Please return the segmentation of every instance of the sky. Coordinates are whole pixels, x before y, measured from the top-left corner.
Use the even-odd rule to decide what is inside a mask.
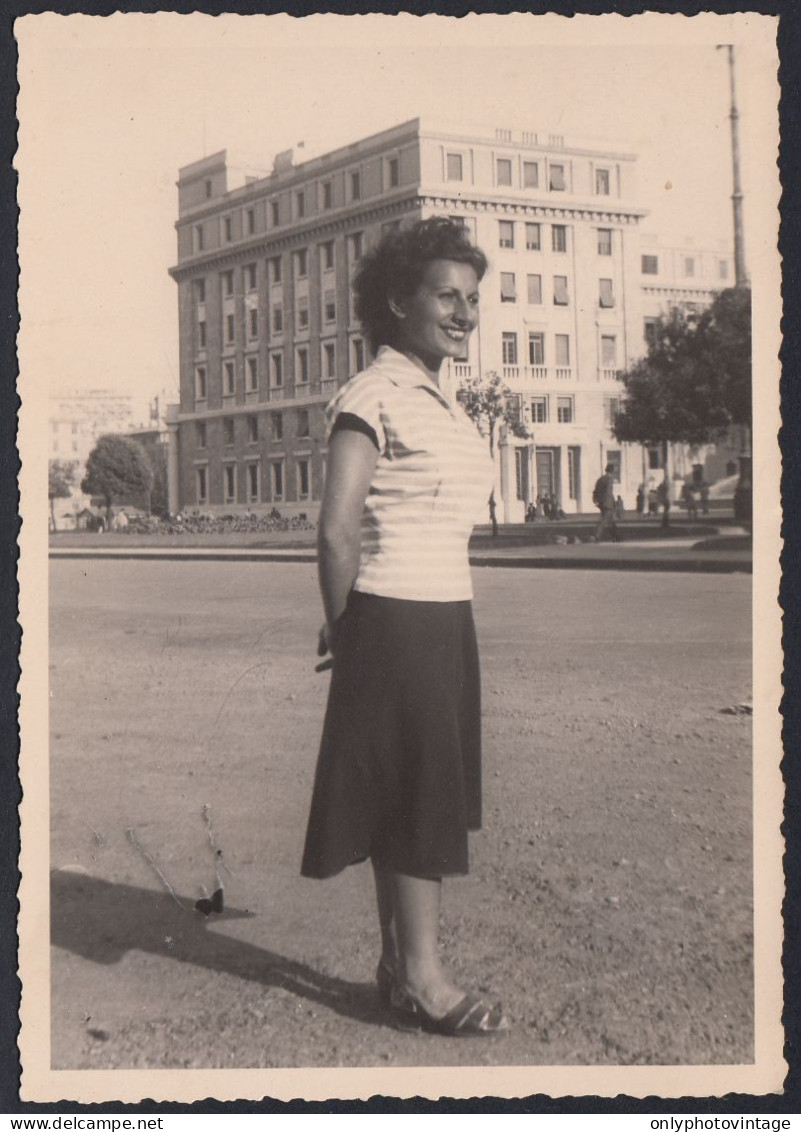
[[[736,43],[748,265],[768,252],[754,202],[775,193],[776,86],[772,19],[751,14],[704,16],[585,17],[472,15],[462,20],[437,16],[210,16],[167,13],[67,17],[46,13],[16,21],[20,50],[19,169],[22,339],[20,349],[22,379],[41,391],[104,388],[133,393],[140,416],[155,395],[178,400],[177,288],[166,272],[176,259],[177,175],[179,167],[224,148],[228,152],[229,188],[270,170],[275,153],[303,143],[298,162],[417,116],[480,126],[522,128],[598,141],[639,155],[639,203],[652,211],[640,226],[669,242],[693,238],[705,246],[732,240],[729,71],[720,43]]]

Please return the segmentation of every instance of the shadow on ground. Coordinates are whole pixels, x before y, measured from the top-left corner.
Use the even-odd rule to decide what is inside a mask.
[[[208,929],[213,925],[252,916],[247,910],[227,909],[221,914],[206,917],[194,909],[194,900],[182,898],[183,908],[169,894],[108,882],[82,873],[56,871],[51,874],[51,943],[91,962],[106,965],[118,963],[130,950],[150,953],[256,983],[263,987],[275,987],[327,1008],[344,1017],[371,1024],[386,1025],[387,1017],[378,1007],[374,984],[354,983],[320,973],[302,962]]]

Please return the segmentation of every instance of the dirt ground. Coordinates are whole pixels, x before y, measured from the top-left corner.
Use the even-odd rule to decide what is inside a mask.
[[[442,944],[459,979],[502,997],[514,1022],[510,1036],[486,1043],[398,1033],[380,1011],[372,981],[378,943],[367,865],[325,883],[302,880],[298,869],[328,677],[314,673],[314,645],[320,617],[314,566],[254,563],[56,561],[51,574],[52,1067],[87,1068],[742,1063],[753,1060],[750,718],[722,711],[750,696],[750,578],[729,576],[501,569],[474,570],[484,680],[485,828],[471,840],[471,875],[445,884]],[[217,887],[219,870],[226,910],[203,916],[194,901]]]

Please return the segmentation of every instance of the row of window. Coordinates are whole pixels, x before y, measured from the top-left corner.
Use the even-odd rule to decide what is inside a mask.
[[[511,187],[536,190],[543,187],[552,192],[570,191],[570,165],[560,161],[525,159],[506,157],[495,157],[495,186],[500,187]],[[465,162],[463,153],[449,150],[446,154],[445,171],[447,181],[462,182],[465,178]],[[606,196],[610,195],[612,181],[610,168],[596,167],[594,171],[594,183],[596,195]]]
[[[335,265],[335,248],[333,240],[318,245],[321,271],[326,272],[333,270]],[[292,253],[295,278],[301,279],[308,277],[308,248],[302,248]],[[251,293],[257,291],[257,263],[250,263],[242,266],[241,271],[244,292]],[[270,285],[278,285],[283,281],[282,258],[278,256],[267,260]],[[234,269],[228,269],[220,274],[220,292],[223,298],[230,298],[234,296]],[[206,279],[202,277],[193,281],[195,302],[200,306],[205,305],[207,293]],[[362,255],[362,232],[350,236],[351,254],[354,260]]]
[[[310,212],[310,206],[316,201],[316,212],[323,212],[333,210],[335,201],[334,181],[332,177],[294,191],[290,196],[275,197],[267,201],[267,219],[269,228],[278,228],[283,224],[304,220]],[[195,252],[202,252],[206,245],[206,224],[220,223],[220,243],[225,244],[233,243],[237,237],[233,213],[228,213],[214,220],[196,224],[193,230],[193,246]],[[357,203],[363,199],[363,174],[360,168],[347,171],[345,175],[345,204]],[[384,190],[394,189],[400,185],[400,164],[398,156],[389,156],[384,161]],[[244,207],[242,214],[242,236],[247,237],[257,234],[257,220],[256,205]],[[213,194],[212,183],[209,179],[206,183],[206,195],[209,199]]]
[[[500,299],[502,303],[515,303],[518,297],[515,272],[500,272]],[[538,274],[526,274],[526,292],[528,305],[542,305],[542,276]],[[565,306],[569,304],[568,281],[566,276],[553,276],[553,305]],[[602,308],[613,308],[615,305],[613,279],[605,278],[599,280],[599,294],[598,305]]]
[[[659,256],[654,254],[642,254],[641,259],[641,274],[654,275],[659,274]],[[697,256],[683,256],[683,273],[685,278],[692,278],[696,276]],[[729,276],[729,262],[725,259],[718,259],[718,276],[720,280],[727,280]]]
[[[543,251],[543,231],[544,225],[539,222],[524,222],[525,249],[529,251]],[[500,248],[515,249],[516,243],[518,222],[499,219],[498,224],[498,240]],[[551,250],[555,253],[566,253],[568,249],[568,226],[561,224],[551,224]],[[613,255],[613,230],[606,228],[596,228],[596,242],[597,254],[607,256]]]
[[[527,349],[528,359],[527,364],[533,367],[543,367],[549,364],[546,354],[546,336],[544,332],[530,331],[527,336]],[[557,368],[569,367],[571,363],[571,346],[569,334],[553,334],[554,364]],[[604,334],[600,336],[600,363],[603,368],[614,368],[617,364],[617,335]],[[515,366],[519,365],[518,334],[514,332],[502,332],[502,358],[504,366]]]
[[[321,381],[335,381],[337,377],[336,343],[324,341],[321,345]],[[295,349],[294,381],[297,386],[310,383],[310,350],[304,346]],[[270,376],[270,388],[282,388],[285,383],[284,351],[274,351],[269,356]],[[258,355],[248,355],[245,359],[245,393],[256,393],[260,389]],[[224,359],[222,369],[222,391],[224,397],[234,397],[236,390],[236,364],[234,359]],[[366,353],[363,340],[354,338],[351,342],[351,367],[354,374],[365,368]],[[197,365],[195,369],[195,399],[206,400],[208,395],[208,371],[206,365]]]
[[[274,442],[281,442],[284,438],[285,412],[272,412],[264,419],[255,414],[248,414],[242,417],[222,417],[222,431],[223,445],[227,447],[233,446],[236,442],[237,420],[244,422],[244,438],[247,444],[257,443],[261,439],[260,422],[269,421],[269,439]],[[310,410],[301,408],[294,411],[295,421],[295,437],[307,439],[310,435]],[[195,446],[199,451],[208,447],[208,422],[204,420],[195,421]]]
[[[243,465],[245,480],[245,499],[238,499],[238,466],[234,463],[224,463],[222,467],[222,503],[229,504],[244,502],[251,504],[262,502],[262,468],[258,460],[251,460]],[[286,480],[284,459],[270,461],[269,467],[270,481],[270,500],[275,503],[284,501]],[[309,499],[311,494],[311,462],[309,458],[302,458],[295,461],[295,480],[297,499],[301,501]],[[195,469],[196,483],[196,500],[198,507],[210,503],[208,466],[200,466]]]

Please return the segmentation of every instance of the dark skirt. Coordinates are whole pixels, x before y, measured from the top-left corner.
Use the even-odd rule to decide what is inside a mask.
[[[481,827],[481,793],[480,690],[477,645],[470,602],[416,602],[353,592],[337,628],[337,647],[317,768],[301,871],[307,877],[324,878],[368,857],[385,869],[425,879],[468,872],[467,832]]]

